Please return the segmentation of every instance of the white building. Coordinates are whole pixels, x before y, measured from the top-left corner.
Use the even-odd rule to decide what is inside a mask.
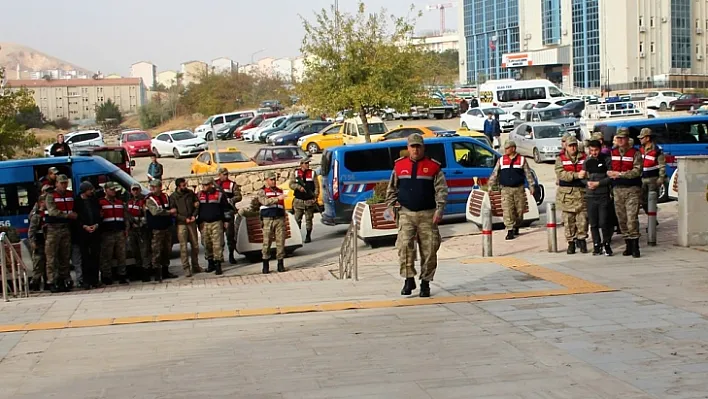
[[[146,89],[151,89],[156,82],[157,66],[149,62],[141,61],[131,65],[130,72],[130,77],[137,77],[141,78]]]
[[[296,82],[302,81],[304,76],[305,68],[305,63],[304,65],[305,58],[302,56],[300,56],[292,59],[292,71],[293,81]]]
[[[166,88],[170,88],[177,83],[177,72],[173,70],[168,70],[157,73],[157,82],[162,85]]]
[[[220,57],[211,61],[212,72],[219,74],[229,74],[233,73],[236,69],[236,64],[231,59],[224,57]]]
[[[421,48],[426,51],[440,52],[441,53],[450,50],[459,50],[460,36],[456,33],[447,33],[442,36],[437,36],[415,37],[412,40],[413,45]]]
[[[289,58],[281,58],[273,61],[271,65],[272,72],[273,76],[284,80],[290,82],[293,77],[293,60]]]
[[[247,74],[256,74],[260,71],[259,68],[258,64],[248,64],[244,65],[240,65],[239,68],[238,72],[240,73]]]
[[[198,83],[202,76],[206,75],[209,71],[209,66],[205,63],[201,61],[189,61],[181,64],[181,71],[182,75],[183,83],[185,87],[192,83]]]

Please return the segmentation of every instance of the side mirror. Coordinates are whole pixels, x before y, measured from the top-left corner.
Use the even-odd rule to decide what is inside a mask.
[[[130,162],[130,166],[132,167],[136,166],[136,164],[135,160],[131,160]]]
[[[524,137],[527,139],[531,139],[532,137],[532,135],[530,134],[526,134]]]
[[[208,165],[211,165],[212,163],[211,159],[210,161],[209,159],[207,162]]]

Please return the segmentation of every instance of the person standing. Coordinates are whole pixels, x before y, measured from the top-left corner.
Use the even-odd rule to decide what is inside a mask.
[[[295,170],[291,177],[289,184],[290,189],[294,191],[293,207],[295,219],[300,229],[302,220],[304,214],[306,223],[306,234],[305,243],[311,243],[311,235],[313,228],[313,218],[317,208],[317,200],[319,197],[319,187],[317,175],[314,170],[310,169],[310,157],[300,159],[300,167]]]
[[[109,182],[104,185],[105,197],[100,199],[102,221],[100,225],[101,233],[101,280],[104,285],[111,285],[113,282],[113,276],[112,265],[115,260],[119,283],[122,284],[128,284],[126,265],[126,238],[129,226],[125,216],[126,212],[126,207],[122,200],[116,197],[121,188],[120,184],[116,182]]]
[[[565,237],[568,244],[567,254],[574,254],[577,246],[581,253],[587,253],[587,208],[585,198],[585,184],[583,180],[586,176],[586,172],[583,168],[587,156],[578,150],[578,140],[571,136],[566,141],[566,149],[557,158],[555,164],[555,171],[559,184],[556,196],[556,201],[559,205],[562,215],[565,228]]]
[[[605,255],[612,256],[611,241],[613,230],[611,214],[613,207],[610,192],[610,180],[607,175],[611,164],[611,157],[602,153],[602,142],[595,140],[590,140],[587,145],[589,154],[583,166],[586,173],[585,179],[587,183],[585,194],[587,205],[587,210],[593,243],[593,255],[602,255],[604,250]]]
[[[148,168],[147,175],[148,181],[157,180],[162,180],[163,174],[163,165],[158,162],[155,154],[150,155],[151,162]]]
[[[641,144],[640,152],[642,156],[643,169],[642,172],[642,208],[648,215],[648,198],[649,192],[656,192],[658,197],[660,188],[666,180],[666,167],[665,156],[660,148],[654,143],[654,134],[650,128],[643,128],[638,137]]]
[[[397,158],[386,192],[386,202],[390,208],[398,208],[398,219],[399,231],[396,245],[398,250],[400,273],[405,280],[401,295],[410,295],[416,287],[415,280],[416,271],[414,267],[415,247],[415,240],[417,240],[421,256],[420,297],[430,297],[430,283],[433,279],[437,268],[437,254],[441,241],[438,225],[442,219],[446,203],[448,191],[447,184],[439,162],[425,155],[423,136],[417,134],[413,134],[408,137],[407,144],[408,157]]]
[[[284,272],[285,242],[286,229],[285,227],[286,219],[284,203],[284,194],[282,190],[277,187],[276,174],[273,172],[266,172],[265,179],[265,185],[257,193],[257,197],[260,204],[260,215],[262,222],[263,238],[262,255],[263,263],[262,274],[269,274],[270,245],[274,238],[276,246],[277,272]]]
[[[77,215],[74,211],[74,199],[73,192],[67,189],[69,180],[67,176],[62,174],[57,176],[57,187],[46,197],[47,219],[47,229],[45,247],[45,253],[47,265],[47,273],[52,282],[51,292],[67,292],[71,290],[70,279],[70,242],[71,238],[70,223],[77,219]]]
[[[143,282],[150,282],[151,259],[150,250],[151,236],[150,231],[147,226],[145,215],[145,198],[142,193],[140,184],[136,183],[131,185],[131,196],[127,203],[129,226],[128,245],[136,261],[136,268],[140,277]]]
[[[469,107],[469,103],[463,98],[459,103],[459,110],[460,114],[466,113],[468,111]]]
[[[33,274],[30,285],[30,290],[35,291],[40,291],[42,280],[48,285],[46,269],[45,244],[45,216],[46,211],[45,194],[41,194],[37,201],[37,210],[33,209],[29,216],[29,220],[28,239],[31,245],[33,266]]]
[[[499,138],[501,134],[501,130],[499,122],[494,116],[492,112],[487,113],[487,118],[484,122],[483,128],[483,132],[488,139],[490,143],[494,143],[495,149],[499,147]],[[495,143],[495,137],[497,141]]]
[[[491,191],[496,191],[497,184],[501,185],[502,204],[504,223],[507,230],[506,240],[511,240],[519,235],[519,228],[523,220],[523,215],[526,205],[525,183],[527,183],[532,197],[534,194],[534,186],[535,182],[526,158],[516,152],[516,143],[509,139],[505,144],[505,155],[502,156],[493,170],[488,182]]]
[[[65,138],[63,134],[58,134],[56,138],[58,140],[50,147],[50,156],[54,157],[67,156],[71,156],[71,150],[69,146],[65,141]]]
[[[76,223],[77,227],[75,235],[81,255],[83,270],[83,278],[81,287],[85,289],[97,288],[102,286],[99,279],[99,265],[101,257],[101,232],[99,227],[102,222],[101,212],[102,210],[98,200],[95,195],[95,189],[91,182],[85,181],[80,184],[79,189],[80,194],[76,201],[77,222]]]
[[[202,189],[198,195],[198,219],[205,248],[205,254],[209,265],[209,269],[215,270],[215,274],[219,275],[223,274],[222,268],[223,256],[223,244],[224,228],[227,223],[228,215],[232,215],[225,195],[214,187],[214,178],[205,176],[202,180]]]
[[[50,167],[48,170],[47,175],[39,179],[39,184],[41,191],[53,191],[56,186],[56,179],[59,172],[58,168],[54,167]]]
[[[227,214],[227,224],[225,229],[226,235],[226,240],[229,252],[229,263],[233,265],[237,263],[235,256],[236,246],[236,240],[237,234],[234,223],[235,215],[237,211],[236,204],[242,200],[242,196],[240,186],[229,178],[229,170],[223,167],[218,170],[219,176],[217,183],[218,188],[224,193],[230,206],[230,208]]]
[[[641,153],[629,145],[629,132],[627,128],[619,128],[615,136],[616,146],[611,153],[611,170],[606,173],[612,179],[613,193],[616,212],[622,234],[625,240],[626,246],[623,256],[632,256],[636,259],[640,257],[639,239],[640,237],[638,215],[641,198],[642,182],[641,178],[642,170],[642,160]]]
[[[169,228],[173,223],[173,217],[177,212],[175,208],[170,208],[169,200],[166,194],[162,193],[162,182],[156,179],[149,182],[151,192],[146,199],[146,219],[148,227],[151,231],[151,240],[152,268],[155,281],[163,281],[163,272],[169,268],[169,256],[172,246],[172,239]]]
[[[203,272],[199,264],[198,256],[199,252],[199,240],[197,228],[197,218],[199,214],[199,200],[194,192],[188,187],[185,178],[179,178],[175,180],[177,188],[170,196],[170,207],[176,209],[176,214],[177,234],[180,246],[180,254],[182,266],[186,277],[190,277],[194,274]],[[190,247],[188,252],[188,244]]]

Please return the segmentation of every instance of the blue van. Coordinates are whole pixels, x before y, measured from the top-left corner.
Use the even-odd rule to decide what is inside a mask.
[[[668,200],[668,182],[677,165],[676,157],[691,155],[708,155],[708,115],[690,116],[612,121],[596,124],[592,132],[601,132],[606,143],[611,143],[616,132],[621,126],[629,129],[630,138],[634,140],[635,146],[639,146],[638,136],[642,128],[650,128],[656,136],[656,142],[665,154],[667,179],[659,194],[659,199],[662,203]]]
[[[372,197],[374,188],[377,183],[386,182],[390,179],[395,160],[401,157],[407,148],[406,140],[392,140],[383,142],[340,146],[325,150],[322,157],[321,169],[324,211],[322,215],[322,222],[327,225],[350,224],[355,205]],[[500,155],[484,142],[468,137],[441,137],[425,139],[425,154],[441,163],[449,190],[445,216],[463,216],[468,197],[472,189],[481,185],[485,185]],[[543,203],[544,187],[539,185],[534,172],[537,204]]]

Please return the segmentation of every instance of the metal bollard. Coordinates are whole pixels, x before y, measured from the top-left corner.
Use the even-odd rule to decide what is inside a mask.
[[[648,205],[647,210],[648,220],[647,224],[648,240],[648,246],[656,246],[657,242],[657,212],[658,196],[657,192],[652,190],[648,194]]]
[[[546,212],[547,216],[548,247],[548,253],[555,253],[558,251],[557,240],[557,233],[556,210],[556,204],[551,202],[547,203],[547,208]]]
[[[357,281],[359,280],[358,275],[358,235],[357,237],[359,225],[355,222],[355,230],[353,238],[352,259],[354,274],[354,280]]]
[[[483,257],[493,257],[492,242],[492,211],[487,207],[482,208],[482,231]]]

